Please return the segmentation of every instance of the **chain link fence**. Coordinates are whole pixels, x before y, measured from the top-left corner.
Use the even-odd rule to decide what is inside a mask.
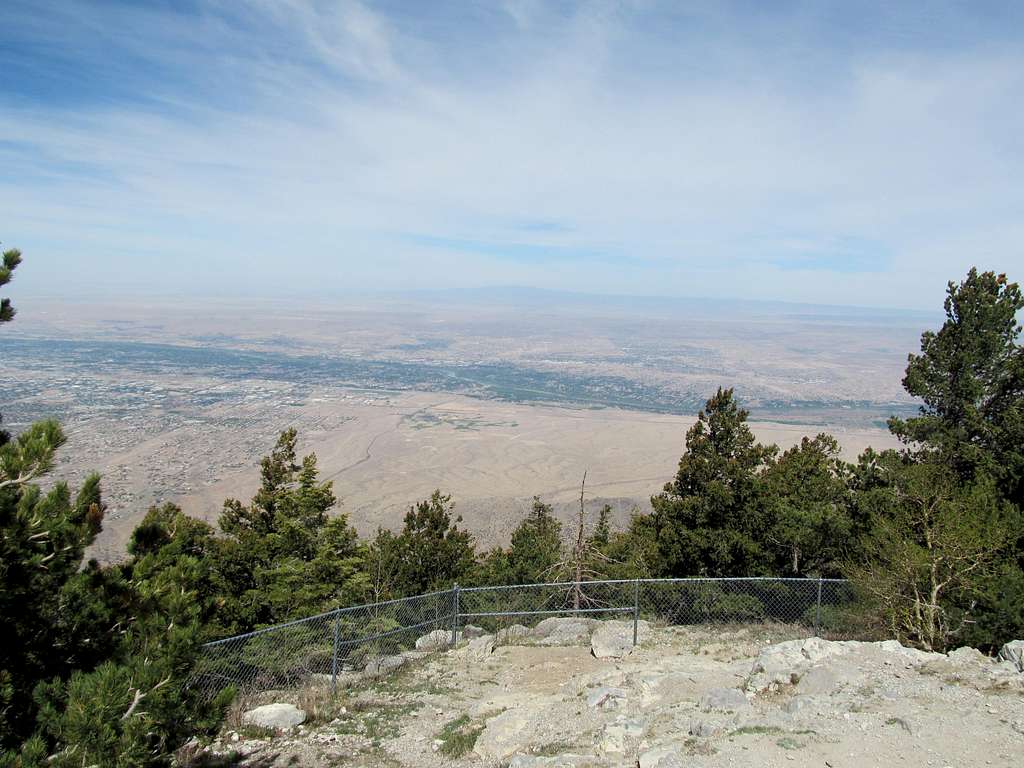
[[[551,616],[571,616],[596,619],[644,620],[656,626],[773,623],[792,625],[817,633],[839,631],[842,614],[853,606],[854,596],[848,581],[834,579],[736,578],[683,578],[569,582],[451,589],[407,598],[340,609],[205,644],[191,683],[211,697],[229,686],[248,692],[284,689],[314,682],[334,687],[352,680],[383,674],[419,654],[449,648],[471,631],[495,633],[499,643]]]

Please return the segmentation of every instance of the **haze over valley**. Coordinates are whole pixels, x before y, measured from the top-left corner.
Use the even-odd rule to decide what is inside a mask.
[[[896,444],[884,426],[887,416],[915,409],[899,384],[907,353],[934,317],[926,313],[755,302],[591,296],[566,292],[495,290],[356,296],[334,301],[132,300],[77,302],[35,299],[7,332],[0,372],[9,383],[3,419],[14,431],[43,416],[58,417],[70,434],[56,475],[77,481],[90,471],[101,471],[109,510],[95,551],[104,559],[121,558],[126,538],[150,505],[172,500],[189,513],[214,521],[225,497],[249,498],[258,483],[258,463],[284,427],[298,428],[302,452],[314,452],[359,532],[399,526],[407,506],[438,488],[452,494],[467,526],[485,544],[503,542],[536,494],[551,502],[562,517],[571,513],[587,470],[589,504],[611,503],[620,525],[672,476],[694,415],[718,386],[734,386],[751,415],[758,438],[785,447],[825,429],[836,435],[848,460],[870,445],[880,449]]]

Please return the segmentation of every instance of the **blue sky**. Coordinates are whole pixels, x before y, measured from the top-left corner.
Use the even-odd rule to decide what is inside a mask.
[[[516,285],[612,293],[731,297],[923,308],[939,307],[945,283],[975,264],[1024,278],[1024,4],[797,2],[544,2],[533,0],[439,2],[271,0],[104,1],[3,0],[0,17],[0,241],[23,249],[27,259],[9,293],[342,294],[349,291]]]

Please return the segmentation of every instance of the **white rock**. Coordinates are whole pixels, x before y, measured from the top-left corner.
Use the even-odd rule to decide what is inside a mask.
[[[483,660],[490,656],[493,652],[495,647],[495,636],[487,634],[474,638],[464,647],[458,651],[459,657],[475,661]]]
[[[807,639],[782,642],[762,649],[752,668],[747,684],[748,690],[760,691],[767,689],[773,685],[787,685],[797,681],[801,673],[814,664],[825,659],[850,652],[855,647],[848,643],[827,641],[820,638],[813,637]]]
[[[622,658],[632,653],[635,648],[633,644],[633,621],[602,621],[591,636],[591,646],[593,655],[597,658]],[[649,624],[642,620],[637,623],[637,638],[638,644],[643,642],[649,633]]]
[[[598,623],[596,620],[576,617],[551,617],[540,622],[533,631],[533,635],[540,640],[538,644],[556,646],[581,644],[589,639],[592,631]]]
[[[784,711],[790,714],[795,714],[805,709],[810,704],[810,699],[805,696],[797,696],[788,700],[783,706]]]
[[[944,654],[924,651],[918,649],[905,647],[895,640],[888,640],[876,642],[872,644],[877,649],[904,657],[915,663],[920,664],[937,659],[944,658]],[[857,645],[864,645],[860,643],[850,643]]]
[[[242,721],[250,725],[278,730],[288,729],[302,724],[306,718],[306,713],[291,704],[283,703],[273,703],[254,708],[243,713]]]
[[[796,690],[803,694],[814,695],[830,694],[840,689],[842,685],[838,674],[833,670],[825,666],[815,666],[800,675]]]
[[[364,673],[368,678],[376,678],[385,676],[403,666],[406,662],[406,657],[400,654],[396,655],[373,658],[368,661],[365,668]]]
[[[493,761],[509,757],[528,745],[530,734],[528,727],[531,719],[526,707],[522,707],[506,711],[488,720],[474,747],[474,752],[483,759]]]
[[[451,631],[438,629],[418,638],[415,643],[415,649],[423,651],[429,651],[440,650],[448,647],[452,637]]]
[[[959,664],[989,666],[992,660],[976,648],[966,646],[951,651],[947,654],[947,658]]]
[[[1024,640],[1014,640],[1003,645],[998,654],[998,658],[1003,661],[1007,661],[1015,664],[1019,672],[1024,672]]]

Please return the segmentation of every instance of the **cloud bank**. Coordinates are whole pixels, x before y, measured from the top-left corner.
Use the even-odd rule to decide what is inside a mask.
[[[0,11],[0,239],[27,252],[20,288],[40,292],[314,293],[507,284],[621,293],[748,298],[934,308],[946,283],[975,263],[1024,280],[1024,149],[1024,24],[1014,5],[802,4],[635,2],[315,2],[311,0],[195,0],[191,3],[9,2]]]

